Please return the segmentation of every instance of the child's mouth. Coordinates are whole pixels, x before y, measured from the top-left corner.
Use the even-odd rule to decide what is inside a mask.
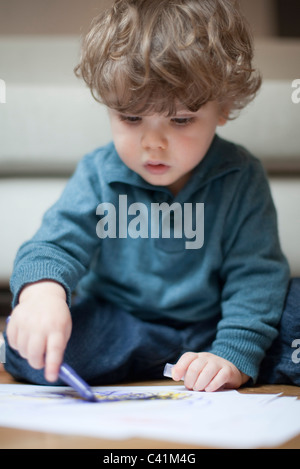
[[[167,172],[170,168],[170,166],[160,163],[149,162],[145,164],[145,169],[150,173],[154,175],[161,175]]]

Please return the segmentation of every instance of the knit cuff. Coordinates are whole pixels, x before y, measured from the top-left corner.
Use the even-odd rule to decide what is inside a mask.
[[[24,265],[18,270],[17,275],[13,274],[10,281],[10,285],[13,296],[12,306],[13,308],[18,304],[21,291],[26,285],[37,282],[43,280],[52,280],[60,284],[65,290],[67,299],[67,303],[70,308],[71,304],[71,299],[72,291],[70,287],[70,279],[68,279],[68,276],[65,271],[50,263],[40,263],[32,262]]]
[[[264,357],[266,349],[270,347],[272,340],[252,331],[238,330],[235,329],[231,331],[227,330],[218,334],[216,339],[212,345],[210,352],[227,360],[233,364],[241,372],[249,376],[255,382],[258,376],[260,364]]]

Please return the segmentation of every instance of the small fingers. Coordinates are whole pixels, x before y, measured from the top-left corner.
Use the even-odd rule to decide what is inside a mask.
[[[27,354],[26,358],[31,366],[36,369],[40,369],[44,367],[45,363],[44,357],[45,357],[46,344],[46,340],[43,334],[32,334],[30,338],[27,348]]]
[[[18,312],[9,317],[9,319],[6,330],[9,345],[16,350],[17,350],[21,357],[28,360],[29,364],[36,369],[40,369],[44,367],[45,344],[46,343],[45,336],[41,333],[38,334],[32,333],[29,335],[25,327],[16,326],[17,322],[16,319]],[[18,305],[15,310],[18,311]]]
[[[18,346],[18,341],[17,343],[18,337],[18,331],[16,325],[15,327],[15,322],[13,316],[7,319],[7,324],[6,331],[8,342],[11,347],[16,350]]]
[[[220,367],[215,363],[206,363],[206,364],[198,369],[198,377],[194,380],[192,388],[195,391],[208,391],[208,386],[212,383],[213,383],[220,370]],[[194,374],[193,379],[195,376]]]
[[[22,333],[18,330],[16,331],[15,340],[15,348],[18,352],[21,357],[23,358],[27,358],[27,343],[28,339],[27,338],[27,334],[23,333]]]
[[[176,364],[173,368],[172,373],[172,377],[175,381],[179,381],[185,376],[188,369],[190,365],[194,360],[198,358],[198,354],[193,352],[185,352],[180,358]]]
[[[223,368],[219,370],[219,371],[211,381],[207,387],[206,386],[205,391],[209,392],[213,392],[217,391],[226,386],[227,383],[230,383],[232,373],[230,367],[223,367]]]
[[[45,367],[45,377],[48,381],[53,382],[57,380],[60,366],[62,362],[66,343],[65,341],[64,334],[60,332],[55,332],[50,335],[48,339],[47,346],[46,360]]]
[[[179,359],[173,370],[173,380],[179,380],[184,374],[184,383],[187,388],[196,391],[201,391],[214,392],[226,387],[237,388],[243,383],[242,377],[244,382],[248,379],[247,375],[243,378],[240,372],[233,364],[226,360],[213,354],[204,352],[200,353],[187,352]]]

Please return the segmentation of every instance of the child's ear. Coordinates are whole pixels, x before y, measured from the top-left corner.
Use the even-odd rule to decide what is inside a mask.
[[[220,111],[218,122],[217,126],[223,126],[227,123],[229,116],[230,111],[229,110],[228,108],[221,108]]]
[[[218,126],[223,126],[227,123],[228,117],[226,117],[222,115],[219,118],[218,122]]]

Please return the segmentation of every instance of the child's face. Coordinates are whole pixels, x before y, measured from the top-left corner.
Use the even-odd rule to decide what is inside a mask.
[[[208,102],[196,112],[192,112],[185,109],[179,109],[174,117],[169,117],[159,114],[155,114],[138,116],[126,115],[109,108],[109,113],[115,147],[122,161],[131,169],[152,185],[165,186],[175,195],[181,190],[190,178],[192,171],[205,156],[213,140],[217,126],[225,124],[226,120],[221,114],[219,106],[216,102]]]

